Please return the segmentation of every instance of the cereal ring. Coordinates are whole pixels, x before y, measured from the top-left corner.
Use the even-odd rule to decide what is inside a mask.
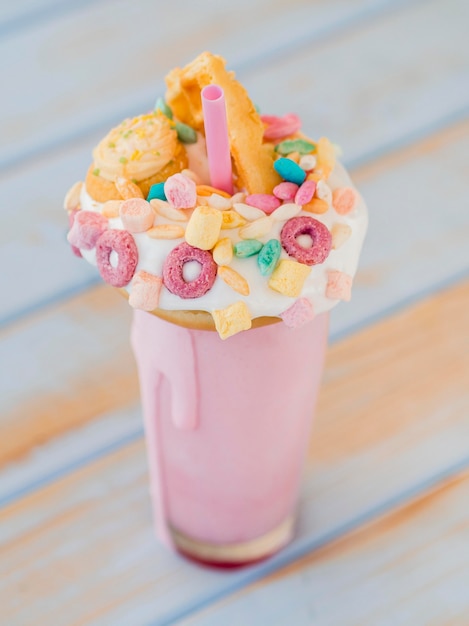
[[[281,242],[283,247],[288,254],[293,257],[299,262],[309,266],[321,263],[327,258],[331,249],[332,241],[331,233],[326,226],[314,218],[307,216],[300,216],[289,219],[283,227],[280,236]],[[312,240],[311,246],[307,248],[301,246],[297,239],[300,235],[309,235]]]
[[[74,216],[72,226],[67,236],[69,243],[78,248],[82,248],[86,250],[90,250],[94,248],[98,239],[108,226],[108,220],[99,213],[92,211],[86,211],[80,210]]]
[[[130,233],[124,230],[110,229],[101,234],[96,244],[96,260],[99,272],[105,281],[115,287],[123,287],[128,284],[133,277],[138,260],[138,250],[134,239]],[[116,253],[118,257],[117,267],[113,267],[110,257],[112,252]]]
[[[191,246],[187,242],[183,242],[172,250],[167,257],[164,263],[163,270],[163,283],[170,292],[184,299],[197,298],[203,296],[212,286],[215,280],[217,273],[217,266],[210,252]],[[191,281],[186,281],[184,277],[183,270],[185,264],[194,260],[199,263],[201,267],[201,271],[197,278]]]

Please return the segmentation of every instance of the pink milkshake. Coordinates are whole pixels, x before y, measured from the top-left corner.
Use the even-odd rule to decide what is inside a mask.
[[[132,332],[132,343],[139,370],[156,530],[161,540],[200,560],[211,562],[244,563],[272,554],[291,539],[301,475],[306,456],[313,414],[323,365],[327,336],[328,314],[322,314],[302,329],[289,329],[283,324],[269,325],[238,334],[224,343],[215,332],[186,329],[161,320],[145,312],[135,311]]]
[[[72,222],[68,238],[74,252],[96,267],[104,280],[121,291],[135,310],[131,339],[139,370],[156,533],[164,543],[200,561],[228,565],[247,563],[266,557],[285,545],[293,536],[296,505],[325,352],[329,310],[341,300],[348,300],[367,226],[366,205],[336,157],[336,148],[325,136],[313,141],[302,132],[300,119],[294,114],[260,116],[246,92],[221,58],[205,52],[183,69],[177,68],[168,74],[166,99],[159,99],[154,111],[124,121],[105,136],[93,152],[93,160],[84,182],[75,184],[64,200]]]

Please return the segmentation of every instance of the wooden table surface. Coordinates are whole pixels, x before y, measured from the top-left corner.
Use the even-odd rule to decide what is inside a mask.
[[[66,626],[188,624],[200,626],[322,626],[469,625],[469,5],[466,0],[270,0],[156,2],[151,0],[18,0],[0,4],[0,59],[2,127],[0,146],[0,625]],[[262,110],[280,114],[295,110],[311,136],[326,135],[342,146],[345,162],[370,206],[370,227],[351,304],[339,306],[332,315],[331,342],[303,486],[297,536],[288,548],[267,562],[236,571],[215,571],[191,564],[163,549],[153,537],[135,365],[127,342],[131,308],[68,250],[66,216],[61,207],[65,190],[86,171],[92,147],[114,122],[147,109],[163,91],[163,76],[172,66],[184,64],[205,48],[224,55]]]

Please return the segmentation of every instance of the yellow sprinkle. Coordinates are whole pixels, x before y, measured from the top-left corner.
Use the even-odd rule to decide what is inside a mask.
[[[136,149],[132,154],[129,160],[136,161],[140,160],[142,156],[142,152],[140,150]]]
[[[204,196],[210,196],[214,193],[218,194],[225,198],[231,198],[230,194],[222,190],[214,188],[214,187],[207,185],[197,185],[196,187],[197,195]]]
[[[229,265],[232,260],[233,256],[233,247],[231,239],[228,237],[219,240],[216,244],[212,251],[214,260],[218,265],[222,265],[224,266]]]
[[[229,286],[236,291],[242,295],[247,296],[249,295],[250,291],[249,285],[245,278],[241,276],[238,272],[231,268],[226,266],[220,266],[218,269],[218,276]]]

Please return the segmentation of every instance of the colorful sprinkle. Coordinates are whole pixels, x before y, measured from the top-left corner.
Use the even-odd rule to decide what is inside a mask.
[[[197,134],[195,130],[191,127],[181,122],[176,122],[175,127],[179,141],[185,144],[192,144],[197,142]]]
[[[233,269],[227,266],[218,266],[218,276],[229,286],[236,291],[242,295],[247,296],[249,295],[250,291],[249,285],[245,278]]]
[[[306,178],[306,174],[304,170],[302,170],[300,166],[293,161],[284,157],[281,157],[274,162],[274,167],[277,172],[284,180],[300,185],[304,182]]]
[[[216,244],[212,251],[214,261],[220,266],[226,266],[230,264],[232,260],[233,256],[233,247],[232,242],[230,238],[226,237],[219,240]]]
[[[300,130],[301,126],[301,120],[296,114],[290,113],[282,117],[267,115],[261,115],[262,122],[267,125],[267,126],[264,132],[264,138],[268,140],[275,139],[281,139],[289,136]]]
[[[168,118],[172,120],[173,118],[173,114],[172,110],[166,102],[162,97],[159,97],[156,102],[155,105],[155,111],[160,111]]]
[[[240,258],[245,258],[256,255],[261,250],[263,246],[262,242],[252,239],[248,239],[236,243],[234,246],[234,255]]]
[[[295,196],[294,203],[301,206],[310,202],[314,195],[316,190],[316,182],[311,180],[306,180],[299,188]]]
[[[275,146],[275,151],[280,154],[285,156],[293,152],[297,152],[301,155],[305,155],[312,152],[317,148],[315,144],[304,139],[296,139],[294,140],[287,140],[283,141]]]
[[[332,204],[337,213],[341,215],[345,215],[349,213],[355,209],[358,203],[359,198],[358,193],[356,190],[350,187],[344,187],[334,190],[332,197]]]
[[[270,275],[275,268],[280,258],[281,252],[281,243],[276,239],[271,239],[263,246],[259,253],[257,260],[261,275],[266,276]]]
[[[153,200],[154,199],[158,199],[166,201],[167,199],[164,190],[164,182],[160,182],[152,185],[149,190],[148,196],[147,197],[147,201]]]
[[[245,200],[245,204],[252,206],[261,210],[267,215],[279,207],[281,203],[279,199],[273,195],[269,194],[257,193],[246,196]]]
[[[278,198],[282,200],[289,202],[294,200],[297,190],[298,192],[299,187],[297,184],[290,182],[283,182],[275,186],[273,190],[273,194]]]

